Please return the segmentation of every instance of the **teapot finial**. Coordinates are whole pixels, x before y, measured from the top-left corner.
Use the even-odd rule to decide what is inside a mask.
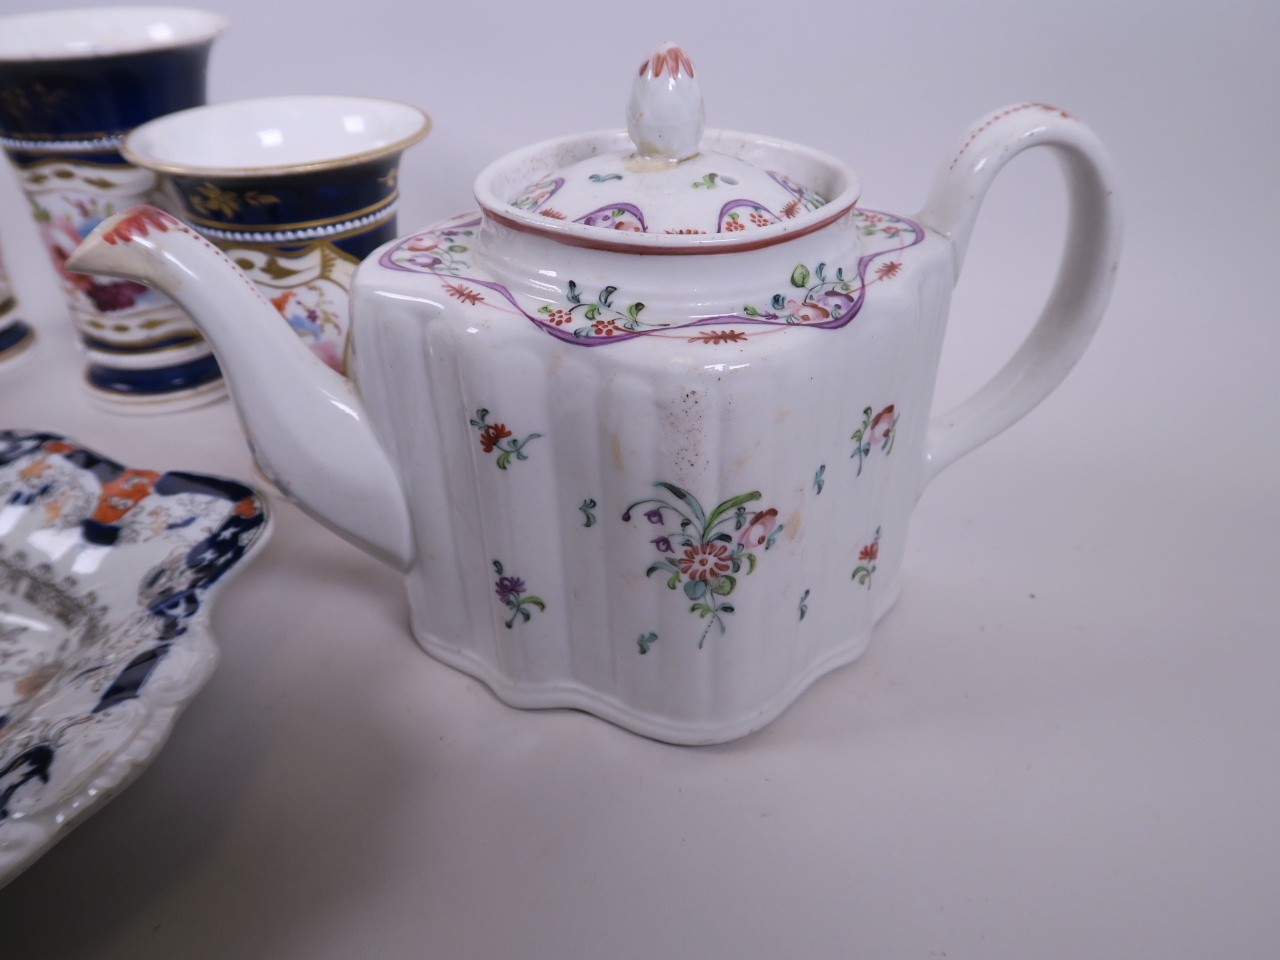
[[[634,81],[627,112],[629,134],[636,148],[635,157],[662,162],[676,163],[698,155],[705,122],[704,103],[692,63],[680,47],[669,41],[660,44],[642,65]]]

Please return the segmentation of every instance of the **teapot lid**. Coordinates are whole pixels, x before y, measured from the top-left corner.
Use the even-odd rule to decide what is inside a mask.
[[[776,141],[705,129],[705,109],[694,66],[680,46],[664,42],[645,60],[633,82],[626,135],[597,135],[551,142],[507,158],[533,176],[489,176],[504,160],[482,175],[476,191],[481,204],[507,222],[559,226],[562,237],[576,236],[581,245],[595,246],[592,237],[611,247],[628,236],[679,237],[718,250],[794,235],[794,227],[817,228],[837,218],[856,202],[856,179],[846,167],[813,151]],[[547,164],[537,171],[535,156]],[[486,195],[489,182],[497,196]]]

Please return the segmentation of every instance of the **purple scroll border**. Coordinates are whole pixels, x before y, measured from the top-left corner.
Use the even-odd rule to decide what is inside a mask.
[[[391,257],[406,244],[422,234],[448,235],[450,231],[470,229],[481,225],[480,217],[439,230],[430,229],[403,239],[382,254],[379,260],[380,266],[405,272],[429,274],[447,282],[463,282],[494,292],[510,303],[518,312],[548,335],[564,342],[586,347],[592,347],[623,342],[656,334],[666,334],[685,329],[728,324],[834,330],[843,328],[857,316],[866,300],[866,275],[872,263],[879,258],[908,249],[922,242],[926,233],[922,225],[906,218],[870,210],[860,212],[889,217],[904,225],[902,233],[912,233],[912,240],[900,245],[860,256],[857,263],[858,291],[850,306],[840,317],[816,323],[798,323],[789,321],[782,315],[770,312],[753,317],[738,313],[699,318],[679,324],[647,330],[629,331],[619,325],[619,332],[613,336],[579,337],[572,332],[553,325],[525,310],[508,288],[497,282],[471,277],[449,275],[421,265],[407,266],[393,261]]]

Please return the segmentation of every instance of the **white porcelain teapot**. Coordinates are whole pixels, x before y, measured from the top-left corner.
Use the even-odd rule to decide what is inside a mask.
[[[664,43],[641,67],[629,109],[630,131],[573,136],[523,149],[489,166],[475,184],[480,208],[379,248],[356,276],[348,380],[315,358],[228,260],[190,228],[152,208],[133,208],[103,223],[70,261],[75,270],[138,280],[160,289],[195,317],[223,366],[260,467],[280,489],[328,527],[405,572],[415,637],[430,654],[482,680],[514,707],[577,707],[650,737],[688,745],[730,740],[764,726],[820,675],[857,657],[895,597],[910,512],[923,488],[943,467],[1015,422],[1057,386],[1089,342],[1112,288],[1120,235],[1108,160],[1094,135],[1069,113],[1041,104],[1018,104],[983,118],[946,158],[923,212],[911,218],[859,209],[855,173],[824,153],[765,137],[704,129],[695,70],[679,48]],[[931,423],[929,412],[949,301],[981,200],[995,175],[1015,153],[1043,144],[1060,157],[1070,193],[1069,237],[1057,284],[1038,324],[1009,364],[963,407]]]

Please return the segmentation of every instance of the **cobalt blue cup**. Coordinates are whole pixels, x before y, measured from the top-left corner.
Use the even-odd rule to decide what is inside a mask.
[[[429,133],[431,119],[419,109],[399,102],[362,97],[315,95],[260,98],[200,107],[168,115],[136,128],[126,139],[122,152],[134,163],[167,176],[182,208],[181,215],[194,229],[223,250],[255,283],[307,345],[332,368],[344,373],[349,324],[348,297],[355,268],[368,253],[395,237],[399,163],[403,150]]]
[[[226,393],[216,360],[190,319],[172,302],[137,282],[87,277],[65,269],[66,258],[101,220],[131,205],[161,202],[156,174],[127,162],[118,149],[129,130],[158,116],[204,103],[210,44],[226,28],[226,18],[199,10],[153,7],[120,7],[24,14],[0,18],[0,142],[15,168],[64,291],[71,316],[88,356],[86,379],[94,402],[108,409],[130,412],[155,412],[196,406]]]

